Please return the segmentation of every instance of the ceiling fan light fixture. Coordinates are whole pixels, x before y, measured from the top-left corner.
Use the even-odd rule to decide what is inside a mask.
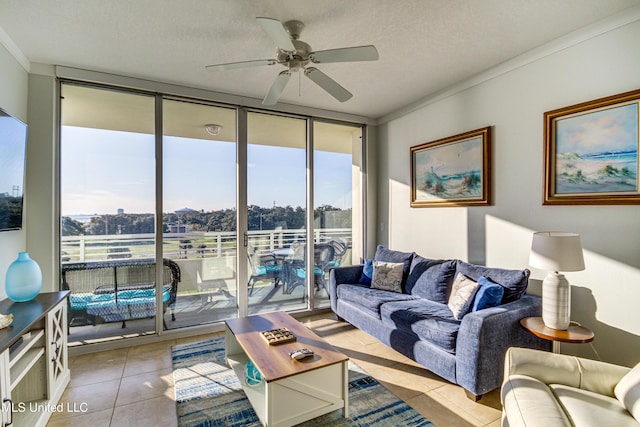
[[[218,135],[222,129],[222,126],[217,124],[205,124],[204,127],[207,133],[213,136]]]

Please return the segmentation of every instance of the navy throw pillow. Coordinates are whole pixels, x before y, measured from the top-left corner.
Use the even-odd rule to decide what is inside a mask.
[[[373,269],[373,261],[370,259],[366,259],[364,265],[362,274],[359,281],[359,284],[366,285],[371,285],[374,267]]]
[[[500,285],[483,276],[482,276],[476,281],[480,286],[476,294],[471,311],[477,311],[486,308],[500,306],[504,293],[504,288]]]
[[[415,254],[412,261],[409,276],[406,282],[406,293],[430,300],[436,302],[447,304],[452,283],[454,278],[456,265],[454,260],[439,260],[427,259]]]
[[[468,263],[461,260],[456,260],[456,271],[462,273],[473,280],[478,281],[479,277],[483,276],[504,287],[504,295],[502,301],[503,304],[518,300],[521,296],[525,294],[528,285],[528,281],[530,273],[529,269],[517,270],[513,270],[497,268],[492,268]]]

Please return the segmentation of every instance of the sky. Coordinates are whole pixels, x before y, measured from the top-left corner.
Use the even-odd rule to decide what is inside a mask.
[[[22,195],[23,189],[25,159],[26,127],[21,123],[11,117],[0,115],[0,194],[6,193],[12,196],[18,196]]]
[[[70,215],[116,213],[119,208],[126,213],[152,213],[155,209],[154,135],[63,126],[61,137],[61,211],[63,216]],[[236,191],[236,143],[172,137],[164,137],[163,212],[172,212],[184,208],[208,211],[235,207]],[[306,163],[304,150],[260,145],[249,145],[247,152],[248,160],[248,204],[269,207],[290,205],[294,207],[306,205],[305,188]],[[314,158],[316,174],[315,205],[329,204],[343,209],[351,207],[351,155],[317,151]]]
[[[434,167],[433,172],[441,176],[461,173],[479,170],[482,166],[483,156],[482,136],[477,136],[461,142],[446,144],[422,151],[417,151],[415,160],[416,166],[416,175],[419,176],[425,173],[431,172],[431,168]]]
[[[610,108],[591,113],[578,115],[557,121],[556,126],[557,137],[556,141],[558,153],[569,153],[586,154],[599,153],[610,150],[620,151],[637,149],[638,139],[638,103]]]

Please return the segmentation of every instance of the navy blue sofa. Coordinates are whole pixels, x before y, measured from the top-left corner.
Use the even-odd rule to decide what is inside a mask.
[[[509,347],[525,347],[550,351],[550,342],[535,337],[518,323],[524,317],[541,315],[541,297],[525,294],[530,270],[511,270],[485,267],[458,260],[430,260],[413,253],[394,251],[378,246],[374,260],[404,263],[402,293],[373,288],[367,284],[362,284],[363,265],[337,267],[330,272],[329,290],[332,309],[340,319],[348,322],[415,361],[439,376],[464,388],[470,400],[478,400],[483,394],[501,387],[505,353]],[[459,321],[455,318],[447,303],[453,280],[458,271],[476,282],[482,275],[505,288],[500,305],[467,313]]]

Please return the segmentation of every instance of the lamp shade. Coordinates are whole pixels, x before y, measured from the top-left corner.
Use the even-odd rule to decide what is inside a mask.
[[[573,271],[580,271],[585,269],[581,240],[580,234],[561,232],[534,232],[530,255],[529,264],[532,267],[550,271],[564,271],[568,272]]]

